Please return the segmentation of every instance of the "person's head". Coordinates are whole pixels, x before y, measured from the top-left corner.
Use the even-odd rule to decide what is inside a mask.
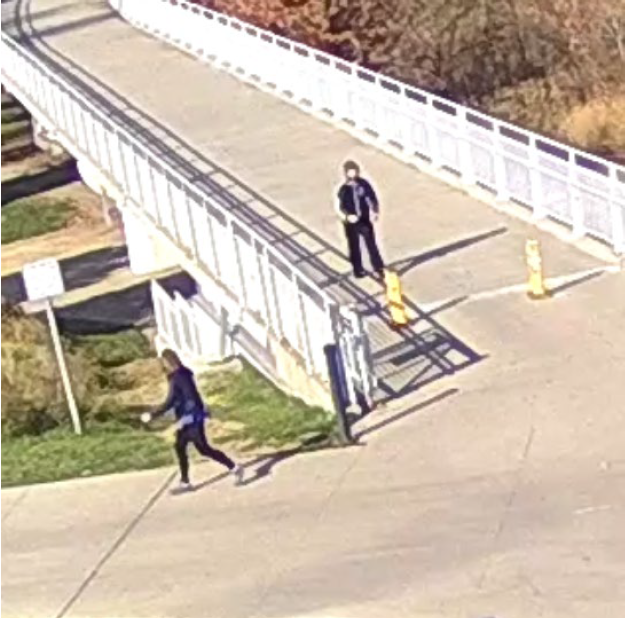
[[[183,364],[176,352],[170,349],[164,349],[161,354],[161,361],[164,368],[167,374],[171,373],[183,366]]]
[[[352,180],[356,178],[360,175],[360,169],[358,164],[351,160],[347,160],[343,165],[343,169],[345,176],[347,180]]]

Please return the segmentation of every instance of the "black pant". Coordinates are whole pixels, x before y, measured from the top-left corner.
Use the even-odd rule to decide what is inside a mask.
[[[356,223],[345,223],[345,231],[348,243],[349,257],[355,274],[363,272],[361,249],[360,245],[361,237],[364,239],[369,255],[372,268],[376,271],[381,271],[384,267],[384,263],[377,246],[374,227],[370,221],[362,220]]]
[[[234,462],[223,452],[210,446],[205,435],[204,426],[201,422],[184,426],[176,431],[175,449],[179,464],[182,482],[189,482],[189,463],[187,451],[188,444],[192,443],[201,455],[214,460],[222,464],[231,470],[235,467]]]

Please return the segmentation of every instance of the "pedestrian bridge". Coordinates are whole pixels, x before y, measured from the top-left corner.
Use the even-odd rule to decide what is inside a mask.
[[[119,0],[66,3],[59,0],[27,0],[3,3],[3,84],[32,112],[39,140],[61,145],[77,159],[84,181],[121,211],[133,271],[148,274],[178,264],[198,283],[195,296],[169,295],[154,283],[153,295],[160,345],[176,347],[191,363],[242,353],[284,387],[308,400],[330,406],[327,345],[342,350],[343,396],[353,402],[370,396],[383,401],[405,396],[425,385],[475,364],[482,358],[478,342],[443,325],[434,315],[468,298],[518,290],[524,279],[523,243],[530,234],[542,239],[553,274],[561,275],[595,269],[601,263],[579,248],[618,257],[625,247],[625,170],[620,166],[217,13],[176,0]],[[333,204],[341,163],[346,157],[358,160],[382,196],[381,243],[388,263],[401,275],[413,324],[400,333],[389,329],[380,282],[351,280]]]

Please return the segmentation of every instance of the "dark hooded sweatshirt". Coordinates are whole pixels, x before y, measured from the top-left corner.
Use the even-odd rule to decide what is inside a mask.
[[[154,411],[153,416],[159,416],[173,408],[175,415],[181,426],[198,423],[202,423],[208,416],[206,409],[196,386],[193,372],[184,366],[182,366],[168,374],[169,390],[166,401]]]

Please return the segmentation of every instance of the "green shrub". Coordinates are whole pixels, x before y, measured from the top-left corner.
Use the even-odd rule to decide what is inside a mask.
[[[12,202],[2,208],[1,219],[2,228],[1,233],[1,241],[3,245],[20,240],[37,236],[59,230],[67,226],[76,212],[76,208],[72,202],[67,200],[52,200],[44,198],[26,198]]]
[[[79,350],[92,359],[94,363],[106,368],[119,367],[135,360],[148,358],[152,355],[150,342],[140,331],[132,329],[112,334],[81,336],[74,338],[71,345],[72,352]]]

